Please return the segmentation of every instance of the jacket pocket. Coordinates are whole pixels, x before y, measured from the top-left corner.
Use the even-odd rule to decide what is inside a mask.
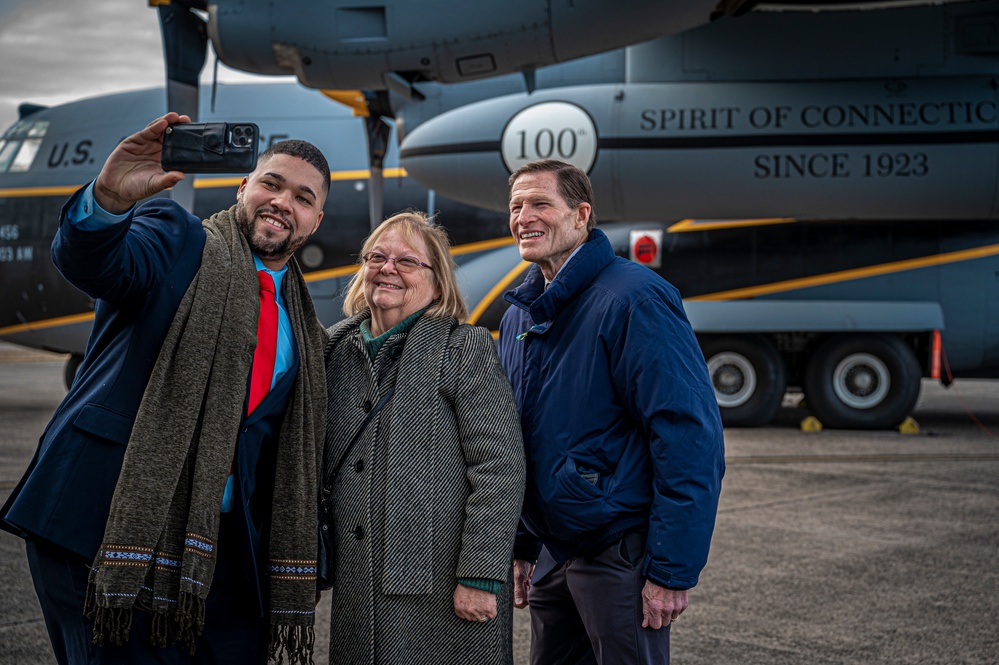
[[[96,404],[87,404],[80,411],[74,421],[75,427],[94,436],[123,446],[127,445],[134,422],[134,419],[100,405]]]
[[[546,521],[553,535],[564,540],[573,541],[580,536],[600,529],[612,518],[610,509],[601,490],[581,475],[573,458],[567,458],[554,475],[551,494],[547,499],[544,511],[547,515]]]

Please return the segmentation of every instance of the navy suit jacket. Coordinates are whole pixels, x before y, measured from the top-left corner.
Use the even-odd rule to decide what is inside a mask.
[[[93,560],[102,541],[112,498],[134,421],[153,367],[180,302],[199,269],[206,237],[200,220],[169,199],[157,199],[139,206],[127,221],[96,232],[75,229],[65,218],[81,192],[77,192],[64,208],[52,249],[53,261],[66,279],[96,300],[94,327],[75,381],[46,428],[30,465],[0,511],[0,527],[19,536],[42,539]],[[241,536],[250,547],[247,569],[259,571],[260,532],[266,528],[270,490],[267,479],[257,478],[255,472],[266,441],[275,439],[293,386],[298,360],[251,416],[244,420],[237,449],[235,513],[250,529]],[[251,495],[258,486],[260,496]]]

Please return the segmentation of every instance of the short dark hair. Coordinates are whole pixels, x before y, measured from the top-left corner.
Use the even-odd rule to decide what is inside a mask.
[[[587,231],[591,231],[596,225],[596,218],[593,208],[593,193],[589,178],[581,169],[560,160],[546,159],[530,162],[525,164],[512,173],[508,180],[508,184],[511,188],[517,179],[526,174],[548,172],[556,174],[557,191],[570,207],[574,208],[583,203],[589,204],[591,209],[587,225]]]
[[[328,195],[330,188],[330,171],[327,160],[321,151],[313,144],[303,140],[295,139],[289,139],[272,144],[261,154],[258,161],[263,162],[277,154],[289,155],[303,160],[314,166],[322,177],[324,196]]]

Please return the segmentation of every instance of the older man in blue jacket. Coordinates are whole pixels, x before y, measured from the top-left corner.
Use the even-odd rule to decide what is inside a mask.
[[[687,607],[687,590],[694,586],[707,559],[724,468],[722,426],[705,363],[675,288],[649,269],[616,256],[606,236],[595,228],[590,181],[579,169],[559,161],[545,160],[524,165],[510,177],[510,228],[523,260],[534,263],[522,285],[506,294],[510,306],[500,325],[499,352],[520,409],[528,469],[527,487],[514,563],[515,605],[532,607],[531,663],[657,664],[669,662],[669,627]]]

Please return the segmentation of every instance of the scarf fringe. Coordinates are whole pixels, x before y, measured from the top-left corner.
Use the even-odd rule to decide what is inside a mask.
[[[313,626],[293,626],[272,624],[271,629],[269,651],[269,659],[283,665],[285,654],[289,659],[289,665],[313,665],[313,655],[315,640],[315,632]]]
[[[151,612],[151,624],[149,642],[152,646],[162,648],[174,643],[179,643],[188,648],[191,655],[195,653],[197,638],[203,633],[205,625],[205,600],[194,594],[181,593],[175,612]],[[93,643],[103,647],[106,641],[115,646],[124,646],[129,640],[132,619],[133,607],[113,608],[98,604],[94,584],[89,582],[84,608],[84,616],[93,622]]]
[[[195,652],[196,640],[204,631],[205,619],[205,599],[199,597],[188,592],[181,592],[177,605],[176,616],[176,629],[178,633],[175,640],[189,647],[190,653],[193,657]]]
[[[132,620],[132,607],[116,608],[103,606],[97,603],[95,585],[89,581],[83,610],[85,617],[94,623],[92,643],[103,647],[106,641],[117,646],[123,646],[128,642]]]

